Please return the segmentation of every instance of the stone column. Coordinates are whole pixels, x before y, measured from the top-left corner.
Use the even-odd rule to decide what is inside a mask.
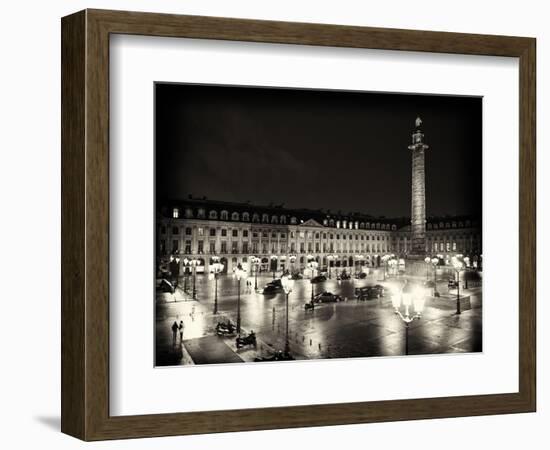
[[[412,144],[408,146],[412,154],[412,178],[411,221],[411,251],[409,257],[412,259],[423,259],[426,253],[426,219],[425,196],[425,150],[429,148],[423,141],[424,135],[420,128],[422,121],[419,116],[415,122],[416,126],[416,130],[412,135]]]

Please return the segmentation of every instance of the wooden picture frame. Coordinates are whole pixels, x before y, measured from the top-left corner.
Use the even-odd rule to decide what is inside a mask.
[[[266,21],[99,10],[85,10],[63,18],[62,28],[62,432],[86,440],[162,436],[436,418],[524,412],[536,411],[536,263],[535,56],[536,41],[532,38],[497,36]],[[375,49],[518,57],[520,74],[519,205],[519,299],[519,392],[502,394],[280,407],[270,408],[113,417],[109,415],[109,35],[118,33],[140,35]]]

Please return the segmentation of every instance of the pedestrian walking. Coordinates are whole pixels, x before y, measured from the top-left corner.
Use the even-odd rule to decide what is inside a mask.
[[[181,320],[178,328],[179,328],[180,339],[180,343],[184,342],[183,341],[184,325],[182,320]]]
[[[175,345],[177,340],[177,333],[179,328],[178,325],[177,321],[174,321],[174,322],[171,328],[172,328],[173,340],[173,345]]]

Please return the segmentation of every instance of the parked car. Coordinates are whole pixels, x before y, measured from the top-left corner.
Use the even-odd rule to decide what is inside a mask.
[[[351,275],[348,273],[344,271],[337,276],[337,280],[347,280],[351,279]]]
[[[262,293],[265,294],[276,294],[283,291],[283,287],[282,284],[281,279],[276,279],[267,283],[265,287],[263,288]]]
[[[332,293],[328,291],[324,291],[324,292],[316,294],[314,297],[313,302],[318,303],[330,303],[339,302],[343,300],[341,296]]]
[[[324,275],[317,275],[311,279],[311,283],[316,283],[323,282],[327,280],[327,277]]]
[[[293,357],[288,353],[281,351],[277,351],[270,356],[260,357],[256,357],[253,362],[262,362],[279,361],[283,361],[294,360],[295,358]]]
[[[165,279],[162,279],[158,280],[157,278],[157,290],[164,293],[172,293],[172,295],[175,291],[175,286],[169,281]]]
[[[276,294],[282,292],[283,289],[282,286],[274,284],[268,284],[263,288],[262,293],[265,294]]]
[[[377,299],[384,296],[384,287],[380,285],[370,285],[365,287],[355,288],[355,297],[360,300],[366,300]]]
[[[453,279],[449,279],[448,284],[448,290],[455,289],[458,287],[458,283],[457,281]]]

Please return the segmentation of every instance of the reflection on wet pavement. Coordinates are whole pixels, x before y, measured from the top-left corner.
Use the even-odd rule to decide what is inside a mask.
[[[307,279],[295,281],[293,292],[289,295],[289,341],[292,355],[298,359],[337,358],[404,355],[404,324],[395,316],[391,301],[391,290],[399,281],[393,280],[381,281],[371,275],[366,280],[328,281],[312,285]],[[187,363],[186,348],[195,345],[194,339],[215,335],[215,326],[218,321],[229,319],[236,324],[238,282],[230,276],[221,276],[218,281],[218,314],[214,315],[214,282],[203,276],[196,276],[197,296],[196,302],[180,288],[175,294],[158,294],[156,305],[156,365],[174,365]],[[465,292],[470,296],[473,308],[455,316],[452,309],[442,309],[431,306],[428,297],[422,319],[410,324],[409,354],[481,352],[481,288]],[[271,277],[258,278],[259,291],[253,291],[254,279],[251,286],[242,281],[240,299],[242,332],[255,331],[259,342],[257,349],[236,350],[244,361],[284,348],[286,332],[286,306],[284,294],[264,295],[258,292],[270,281]],[[387,294],[383,299],[362,301],[354,299],[354,288],[374,284],[385,285]],[[304,304],[310,300],[312,287],[315,293],[329,291],[341,296],[345,300],[338,303],[317,304],[314,310],[305,310]],[[170,326],[181,319],[184,324],[183,342],[173,346]],[[224,338],[225,345],[233,346],[234,337]],[[183,288],[185,282],[180,280],[179,286]],[[191,287],[191,280],[187,280],[187,287]],[[438,290],[445,291],[446,287],[442,286]]]

